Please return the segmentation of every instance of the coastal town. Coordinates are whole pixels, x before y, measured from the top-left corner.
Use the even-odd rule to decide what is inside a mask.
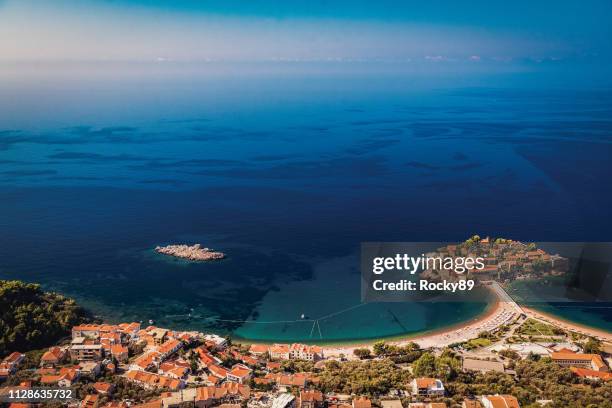
[[[71,326],[69,335],[47,348],[6,353],[0,365],[0,401],[10,408],[58,407],[85,408],[207,408],[212,407],[237,408],[457,408],[612,407],[612,333],[568,322],[516,303],[504,288],[503,281],[536,274],[560,274],[568,270],[568,260],[516,241],[480,239],[476,235],[464,243],[445,249],[450,255],[473,251],[486,257],[489,269],[479,283],[490,291],[495,300],[485,314],[469,322],[405,339],[357,344],[242,344],[213,333],[174,330],[135,322],[115,324],[88,322]],[[20,400],[10,396],[17,390],[46,390],[66,389],[75,392],[70,398],[59,400]],[[9,287],[24,289],[15,281]]]
[[[529,364],[547,365],[550,372],[558,372],[571,388],[600,389],[611,384],[612,345],[610,337],[600,338],[557,327],[532,314],[524,312],[479,325],[480,333],[473,337],[466,335],[464,341],[446,345],[432,342],[427,336],[406,342],[378,342],[373,344],[340,348],[301,344],[235,344],[228,338],[198,332],[170,330],[155,326],[141,327],[141,323],[101,324],[85,324],[72,327],[70,338],[37,354],[14,352],[5,357],[0,366],[0,377],[4,382],[0,395],[5,397],[10,390],[44,387],[74,389],[75,398],[59,402],[11,402],[9,408],[25,408],[37,406],[65,406],[77,408],[172,408],[176,407],[271,408],[408,408],[560,406],[545,389],[533,397],[500,392],[498,381],[519,381]],[[458,387],[457,381],[466,382],[466,377],[476,382],[474,388]],[[533,399],[535,405],[520,405],[525,398]],[[356,376],[360,372],[366,375],[365,380]]]
[[[467,273],[463,276],[441,268],[430,267],[422,272],[421,277],[432,279],[445,279],[450,280],[464,278],[483,280],[494,280],[501,282],[519,279],[523,280],[546,276],[560,276],[568,272],[570,266],[568,259],[558,254],[550,254],[538,247],[533,243],[524,243],[519,241],[501,238],[493,239],[489,237],[481,238],[476,234],[465,241],[458,244],[448,244],[427,255],[433,258],[460,257],[483,258],[484,268],[479,268],[473,265],[467,267]]]

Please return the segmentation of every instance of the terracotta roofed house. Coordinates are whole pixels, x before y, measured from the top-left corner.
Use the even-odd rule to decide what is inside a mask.
[[[176,390],[182,388],[184,384],[181,380],[147,372],[135,370],[130,370],[125,374],[125,378],[142,386],[149,389],[160,388],[167,388],[171,390]]]
[[[270,371],[274,370],[278,370],[281,369],[282,366],[280,362],[273,362],[270,361],[266,362],[266,369]]]
[[[608,368],[599,354],[584,354],[569,352],[553,352],[551,357],[554,362],[564,367],[574,367],[590,369],[597,371],[608,372]]]
[[[415,395],[440,396],[443,396],[445,393],[445,389],[443,383],[439,380],[434,378],[424,377],[419,378],[415,378],[412,382],[412,394]]]
[[[217,388],[220,388],[225,394],[246,399],[250,397],[250,387],[246,385],[231,382],[227,382],[222,384]]]
[[[119,344],[115,344],[110,347],[111,354],[117,361],[122,362],[127,362],[129,355],[129,351],[127,347],[123,345]]]
[[[251,377],[252,371],[250,368],[243,364],[235,364],[232,368],[226,375],[227,380],[235,382],[242,384],[246,383]]]
[[[60,369],[60,373],[61,377],[57,382],[58,386],[63,387],[70,387],[74,383],[80,379],[81,375],[81,371],[79,368],[71,367],[67,367]]]
[[[240,359],[243,363],[254,367],[259,365],[260,362],[255,358],[251,356],[245,355],[241,355]]]
[[[269,354],[271,359],[282,359],[286,360],[290,358],[290,346],[286,344],[273,344],[269,349]]]
[[[189,370],[189,364],[185,362],[179,361],[174,361],[172,362],[168,361],[163,363],[159,366],[158,373],[161,374],[176,378],[184,378],[188,374]]]
[[[140,323],[134,322],[130,323],[122,323],[118,325],[118,330],[132,337],[133,337],[137,334],[141,327]]]
[[[25,357],[25,355],[21,353],[17,352],[13,352],[4,358],[2,362],[11,365],[18,365],[22,362]]]
[[[489,395],[487,396],[482,396],[481,401],[484,408],[521,408],[516,397],[509,395]]]
[[[308,391],[300,391],[299,404],[298,408],[317,408],[323,406],[323,395],[320,391],[314,390]]]
[[[131,404],[130,408],[162,408],[162,401],[161,399],[157,399],[142,404],[132,405]]]
[[[474,399],[464,399],[463,403],[462,404],[462,408],[482,408],[482,405],[478,400]]]
[[[365,397],[357,397],[352,400],[352,408],[371,408],[372,406],[371,400]]]
[[[157,365],[160,359],[159,353],[152,351],[153,352],[146,353],[140,356],[133,361],[130,365],[129,370],[142,370],[144,371]]]
[[[249,349],[249,352],[254,355],[259,356],[260,356],[267,353],[269,348],[267,345],[259,344],[252,344]]]
[[[41,376],[39,381],[42,385],[46,385],[57,384],[57,383],[62,377],[62,376],[58,374],[54,374],[52,375],[43,375]]]
[[[196,390],[196,396],[194,400],[195,406],[199,408],[205,408],[213,405],[218,399],[222,398],[222,394],[218,391],[217,387],[212,386],[210,387],[198,387]]]
[[[168,357],[176,352],[181,348],[183,347],[183,343],[180,341],[175,339],[171,339],[162,344],[157,350],[160,354],[161,359],[164,359]]]
[[[98,394],[106,395],[107,394],[112,394],[112,393],[114,389],[114,384],[109,383],[105,382],[97,382],[93,384],[93,388],[95,389]]]
[[[221,379],[225,379],[227,378],[228,370],[220,366],[215,364],[212,364],[206,368],[210,371],[212,375]]]
[[[25,355],[18,352],[13,352],[3,359],[0,365],[0,377],[7,377],[15,372],[25,357]]]
[[[289,358],[296,359],[306,360],[311,361],[315,361],[323,357],[322,352],[322,348],[318,346],[314,346],[294,343],[290,347]]]
[[[270,373],[269,376],[276,382],[278,386],[288,388],[292,387],[305,388],[306,384],[307,377],[302,375],[294,374],[296,375],[284,374],[276,374]]]
[[[570,370],[578,377],[591,379],[608,381],[612,380],[612,373],[608,372],[599,371],[588,369],[574,367],[570,367]]]
[[[89,394],[87,395],[86,395],[82,402],[80,406],[82,408],[97,408],[98,406],[98,399],[99,399],[98,395],[94,394]]]

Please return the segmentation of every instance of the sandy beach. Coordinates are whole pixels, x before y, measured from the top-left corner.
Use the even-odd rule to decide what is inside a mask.
[[[612,333],[567,321],[545,313],[517,304],[497,282],[489,282],[489,288],[495,296],[495,301],[485,313],[472,320],[430,332],[388,340],[387,343],[397,345],[404,345],[411,342],[417,343],[421,348],[442,348],[455,343],[464,342],[477,337],[483,331],[492,331],[503,325],[513,323],[521,314],[556,326],[562,329],[575,332],[607,342],[612,342]],[[323,352],[326,357],[339,357],[343,356],[349,359],[356,359],[353,353],[356,348],[367,348],[371,349],[375,340],[351,344],[322,345]]]
[[[612,333],[599,329],[594,328],[576,323],[565,320],[544,312],[539,311],[534,309],[522,306],[522,308],[526,315],[535,319],[552,324],[562,329],[575,332],[577,333],[596,338],[602,341],[612,342]]]
[[[403,339],[388,342],[388,343],[398,345],[404,345],[410,342],[416,342],[421,348],[440,347],[444,347],[454,343],[461,342],[477,337],[480,332],[493,330],[501,325],[509,323],[515,320],[520,314],[515,305],[511,303],[500,301],[496,301],[489,309],[486,313],[473,320],[460,324],[429,333],[407,337]],[[341,346],[323,346],[325,357],[339,357],[341,354],[348,358],[354,358],[353,351],[357,348],[372,348],[372,343],[367,344],[361,344]]]

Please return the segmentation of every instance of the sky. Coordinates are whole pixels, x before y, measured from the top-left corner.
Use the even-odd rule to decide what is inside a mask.
[[[526,61],[536,63],[566,61],[598,62],[612,57],[612,27],[609,23],[612,12],[612,2],[604,0],[566,1],[482,1],[433,0],[429,1],[291,0],[171,0],[0,0],[0,62],[129,61],[135,62],[198,61],[395,61],[419,63],[450,63],[475,64]]]

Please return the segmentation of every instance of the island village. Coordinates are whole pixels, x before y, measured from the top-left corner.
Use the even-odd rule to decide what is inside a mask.
[[[72,327],[71,337],[47,349],[29,353],[12,352],[0,364],[1,395],[5,397],[10,390],[49,387],[75,390],[72,400],[39,403],[6,403],[11,408],[27,408],[37,406],[96,408],[149,408],[208,407],[239,408],[457,408],[610,407],[612,399],[612,337],[609,333],[566,323],[516,304],[498,282],[485,282],[498,297],[498,303],[487,316],[461,327],[410,339],[360,345],[240,344],[211,333],[171,330],[154,326],[142,327],[141,323],[83,324]],[[551,275],[568,266],[564,260],[531,247],[525,247],[525,255],[509,250],[501,263],[489,261],[487,274],[515,273],[514,279],[522,278],[514,266],[522,262],[531,264],[525,275],[543,271]],[[517,244],[506,241],[496,243],[516,250]],[[448,249],[462,251],[461,246]],[[494,250],[496,245],[485,241]]]

